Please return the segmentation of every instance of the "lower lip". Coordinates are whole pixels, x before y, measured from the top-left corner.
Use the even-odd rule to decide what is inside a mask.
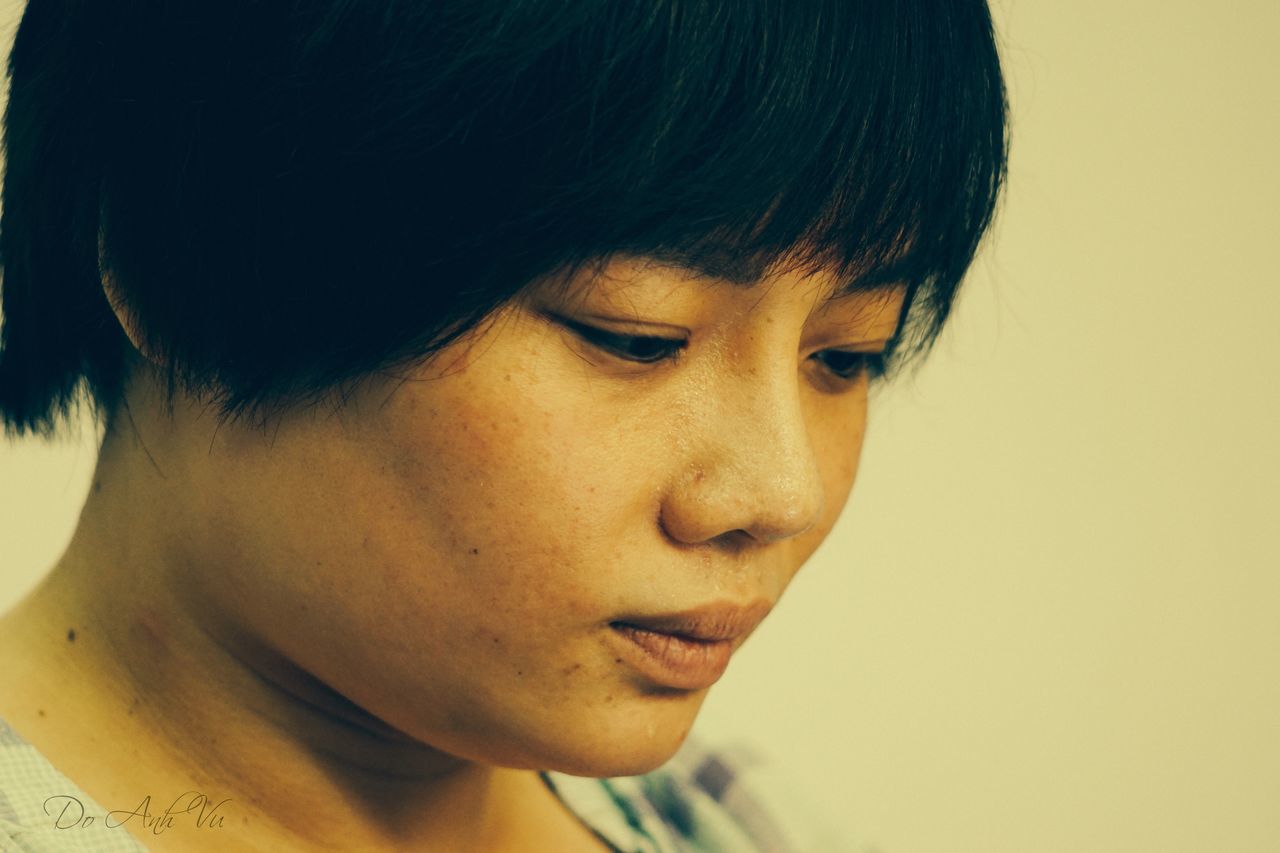
[[[634,626],[618,624],[610,627],[624,640],[623,647],[628,651],[633,665],[652,680],[670,687],[689,690],[703,689],[709,687],[721,678],[729,663],[733,650],[732,640],[703,641],[648,630]]]

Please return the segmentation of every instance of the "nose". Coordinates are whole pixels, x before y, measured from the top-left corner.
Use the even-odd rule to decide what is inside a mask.
[[[661,508],[661,522],[668,536],[684,544],[698,544],[739,532],[762,544],[798,536],[812,528],[821,517],[825,502],[824,486],[795,372],[778,369],[766,381],[762,370],[732,389],[734,393],[704,395],[687,422],[688,431],[677,443],[681,457],[675,485],[667,492]]]

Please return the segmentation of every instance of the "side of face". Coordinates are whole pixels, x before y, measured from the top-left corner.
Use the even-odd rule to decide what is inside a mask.
[[[823,352],[880,349],[897,327],[901,290],[822,301],[831,282],[822,277],[780,276],[749,289],[694,279],[669,268],[622,259],[602,277],[565,290],[537,287],[425,366],[367,383],[339,413],[287,415],[268,435],[203,419],[184,425],[183,455],[190,491],[201,496],[174,580],[203,615],[257,638],[383,722],[447,754],[493,764],[607,777],[647,772],[670,758],[688,733],[707,690],[677,690],[651,681],[618,654],[611,622],[628,613],[671,613],[714,603],[777,602],[792,578],[829,532],[851,493],[867,412],[867,379],[845,380],[829,372]],[[684,339],[676,358],[640,364],[601,346],[618,344],[617,335]]]

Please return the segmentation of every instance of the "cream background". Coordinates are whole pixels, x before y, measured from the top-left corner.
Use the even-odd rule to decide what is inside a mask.
[[[996,3],[1013,96],[1015,141],[1010,190],[997,233],[967,286],[958,314],[926,369],[878,398],[859,482],[842,522],[708,699],[698,728],[712,739],[744,738],[806,780],[821,806],[881,853],[1273,853],[1280,850],[1280,464],[1280,412],[1270,374],[1279,366],[1280,276],[1273,256],[1280,233],[1280,51],[1280,4],[1273,0]],[[89,440],[54,448],[0,443],[0,608],[32,586],[66,542],[92,469]],[[19,6],[2,0],[6,42]]]

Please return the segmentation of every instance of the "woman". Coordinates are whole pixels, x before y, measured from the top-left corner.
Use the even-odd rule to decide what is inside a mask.
[[[651,3],[451,2],[131,3],[30,0],[15,40],[6,127],[0,411],[11,434],[56,432],[83,390],[103,433],[93,484],[71,544],[42,585],[2,620],[0,841],[24,849],[297,850],[775,849],[767,802],[732,809],[706,769],[681,749],[706,692],[834,524],[854,482],[870,382],[924,353],[939,331],[996,203],[1005,161],[1003,86],[987,9],[982,1]]]

